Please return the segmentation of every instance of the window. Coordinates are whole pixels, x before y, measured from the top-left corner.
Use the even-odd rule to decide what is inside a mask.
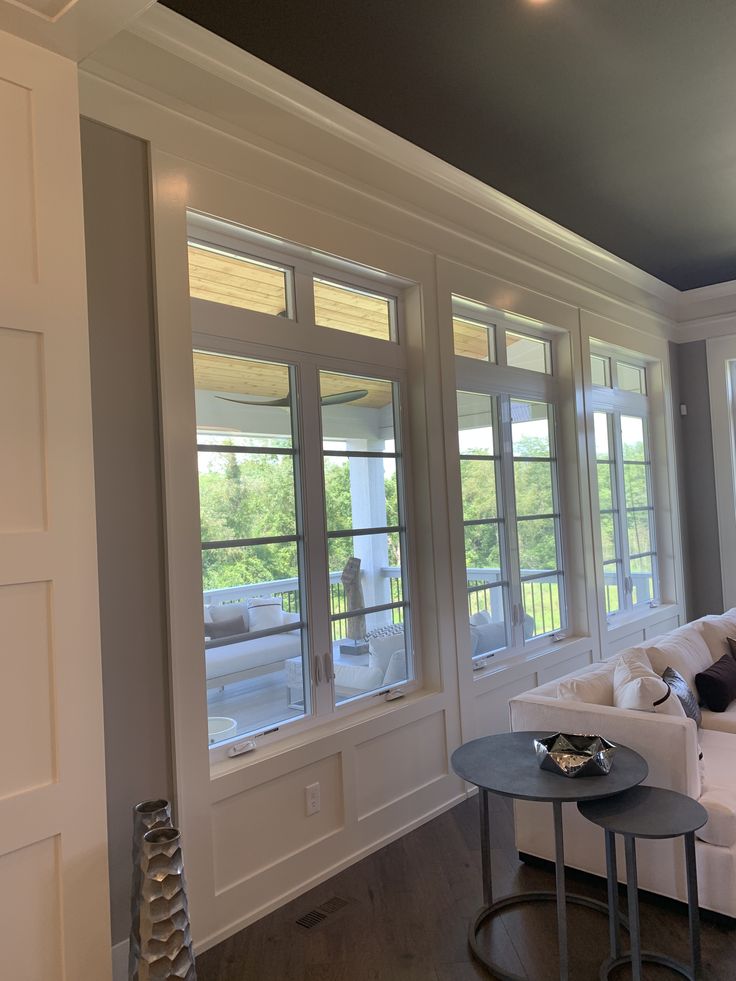
[[[463,378],[478,383],[478,371],[467,374],[458,341],[457,314],[453,320],[458,385],[457,404],[465,567],[472,656],[477,660],[504,649],[516,649],[564,629],[566,616],[555,427],[554,380],[545,377],[551,372],[552,340],[540,335],[538,324],[533,335],[523,333],[515,319],[511,330],[500,312],[495,315],[495,335],[508,360],[506,365],[489,365],[483,380],[486,392],[463,385]],[[515,394],[520,379],[515,370],[523,366],[526,376],[522,386],[535,395],[527,398]],[[456,299],[456,313],[467,301]]]
[[[494,326],[456,315],[453,319],[454,350],[456,355],[488,362],[496,362]]]
[[[612,358],[611,390],[604,392],[593,389],[595,465],[599,510],[601,552],[599,560],[602,566],[605,609],[610,621],[617,614],[647,607],[658,600],[657,558],[646,386],[646,367]],[[602,360],[598,355],[591,355],[592,378],[597,378],[593,359]]]
[[[245,231],[242,252],[213,236],[213,243],[190,242],[191,294],[209,305],[193,308],[194,358],[201,537],[204,638],[210,742],[213,747],[242,734],[275,733],[299,723],[308,725],[370,697],[414,682],[404,462],[405,455],[402,400],[406,356],[397,343],[397,294],[374,291],[365,286],[371,271],[355,268],[355,286],[348,281],[348,263],[340,262],[338,281],[297,248],[278,263],[273,246],[257,257]],[[249,323],[265,313],[293,319],[293,324],[273,328],[274,346],[249,350]],[[378,348],[369,373],[353,360],[354,332],[388,343],[384,353]],[[243,311],[240,320],[221,316],[222,304],[234,304]],[[321,336],[321,327],[336,329],[328,349]],[[304,327],[298,353],[289,337]],[[205,326],[198,334],[197,315]]]

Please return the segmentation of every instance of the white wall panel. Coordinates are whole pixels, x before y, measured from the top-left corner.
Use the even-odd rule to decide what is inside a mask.
[[[357,810],[359,820],[365,819],[375,812],[433,782],[447,775],[447,741],[444,712],[437,712],[357,745],[355,751]]]
[[[538,673],[538,684],[541,685],[554,680],[574,671],[581,669],[591,664],[593,659],[592,652],[583,652],[562,660],[558,660],[541,669]]]
[[[4,460],[0,472],[0,533],[43,530],[46,523],[46,489],[44,411],[42,390],[43,380],[43,340],[40,334],[0,327],[0,459]],[[0,221],[0,236],[5,225]]]
[[[340,754],[336,754],[217,802],[212,808],[212,828],[214,856],[215,892],[219,893],[274,864],[284,861],[329,835],[339,831],[344,821]],[[316,782],[320,783],[321,809],[317,814],[306,816],[305,787]]]
[[[537,686],[537,677],[536,672],[532,671],[530,673],[517,678],[512,682],[500,685],[476,696],[474,703],[475,717],[476,721],[475,732],[476,738],[509,730],[509,711],[508,704],[510,699]]]
[[[645,640],[649,641],[679,627],[679,617],[675,616],[646,627],[644,631]]]
[[[13,140],[3,140],[2,181],[0,185],[0,212],[3,216],[0,226],[0,267],[11,277],[22,283],[31,283],[37,280],[35,173],[32,124],[32,90],[7,78],[0,78],[0,132],[13,133]]]

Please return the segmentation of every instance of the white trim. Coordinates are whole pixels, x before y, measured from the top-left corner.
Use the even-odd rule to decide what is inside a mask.
[[[112,981],[128,981],[129,940],[124,940],[112,946]]]
[[[727,368],[728,362],[736,360],[736,336],[708,340],[706,345],[711,414],[714,464],[724,609],[736,606],[736,483],[734,431],[734,411]]]

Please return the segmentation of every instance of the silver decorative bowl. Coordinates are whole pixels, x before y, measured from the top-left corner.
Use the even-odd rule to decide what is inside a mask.
[[[574,734],[558,733],[540,740],[534,739],[534,747],[539,765],[543,769],[569,778],[606,775],[610,772],[617,746],[597,734]]]

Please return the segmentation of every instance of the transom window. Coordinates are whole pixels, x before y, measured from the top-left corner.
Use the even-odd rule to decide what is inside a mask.
[[[404,470],[404,353],[398,346],[397,295],[365,287],[370,271],[356,268],[353,286],[347,262],[334,270],[308,264],[298,249],[278,263],[269,247],[258,257],[244,231],[243,250],[193,239],[189,246],[192,297],[208,304],[193,309],[204,633],[210,742],[213,747],[245,734],[273,734],[300,721],[307,724],[369,698],[412,685],[414,676]],[[359,333],[388,345],[366,372],[337,334]],[[250,319],[266,315],[294,321],[274,330],[270,354],[249,342]],[[316,349],[297,354],[282,331],[304,328],[310,331],[299,346]],[[320,340],[323,326],[337,332],[330,346]],[[238,306],[242,320],[220,312],[229,306]]]
[[[595,456],[595,471],[599,510],[600,550],[605,608],[610,623],[619,613],[645,608],[658,602],[659,594],[651,452],[649,435],[646,366],[608,355],[595,353],[591,355],[591,375],[593,382],[593,413]]]
[[[472,658],[480,665],[488,655],[504,650],[518,649],[565,628],[566,614],[556,442],[555,381],[549,377],[552,367],[552,338],[535,322],[530,322],[528,335],[519,317],[510,322],[503,314],[488,310],[474,324],[484,325],[504,353],[502,366],[468,353],[467,335],[458,332],[458,322],[465,327],[469,300],[454,298],[453,330],[458,382],[457,404],[465,568]],[[488,361],[481,371],[470,367],[467,359]]]

